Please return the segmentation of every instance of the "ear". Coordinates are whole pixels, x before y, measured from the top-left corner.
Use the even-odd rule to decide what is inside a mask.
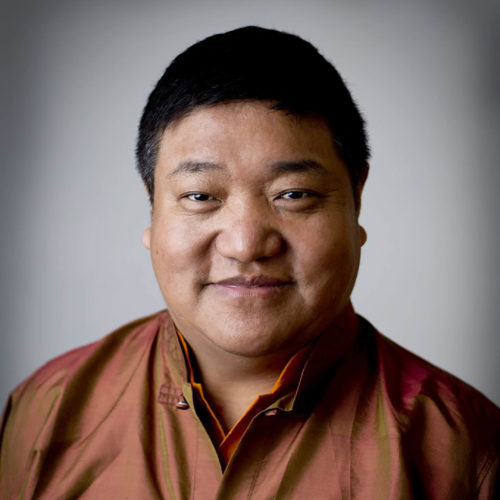
[[[362,192],[368,176],[369,170],[369,166],[370,165],[366,164],[361,171],[358,183],[355,189],[355,200],[356,214],[356,218],[359,218],[361,208],[361,204]],[[360,245],[362,246],[366,243],[367,239],[367,235],[366,230],[362,226],[358,224],[359,237]]]
[[[362,246],[366,243],[367,239],[367,233],[363,226],[359,225],[358,226],[359,236],[360,246]]]
[[[359,217],[360,212],[361,208],[361,204],[362,192],[368,176],[369,170],[369,164],[365,164],[362,169],[360,173],[359,179],[355,188],[354,192],[356,212],[356,216]]]
[[[150,250],[151,246],[151,228],[149,227],[145,229],[142,235],[142,242],[144,246],[147,250]]]

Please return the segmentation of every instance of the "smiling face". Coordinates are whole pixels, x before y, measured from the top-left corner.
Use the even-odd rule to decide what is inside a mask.
[[[161,142],[156,169],[152,225],[144,234],[144,243],[150,249],[154,271],[174,322],[193,348],[253,357],[292,353],[336,322],[349,305],[349,297],[355,281],[364,232],[357,225],[357,213],[348,171],[335,151],[330,130],[324,121],[318,118],[298,118],[269,108],[264,102],[243,102],[196,109],[167,128]]]

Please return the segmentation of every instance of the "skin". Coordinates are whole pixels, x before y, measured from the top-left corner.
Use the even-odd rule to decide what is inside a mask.
[[[315,117],[299,118],[274,110],[263,102],[239,102],[197,109],[167,127],[161,141],[155,175],[155,188],[151,227],[144,232],[143,243],[150,251],[154,271],[173,320],[193,350],[205,389],[226,427],[230,427],[246,409],[257,394],[269,391],[281,369],[293,353],[327,330],[339,330],[353,314],[349,299],[359,266],[360,250],[366,236],[358,221],[362,182],[354,194],[346,167],[335,151],[330,130],[323,120]]]

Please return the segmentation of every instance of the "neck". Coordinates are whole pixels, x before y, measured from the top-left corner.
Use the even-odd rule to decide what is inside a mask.
[[[283,356],[272,355],[264,358],[254,358],[246,359],[230,353],[225,353],[216,363],[213,355],[209,358],[211,362],[207,363],[207,358],[199,348],[194,354],[197,367],[197,374],[202,383],[205,394],[223,426],[227,430],[231,429],[237,421],[246,411],[258,395],[270,392],[291,355],[287,354]]]
[[[223,426],[226,430],[230,429],[246,411],[258,395],[270,392],[289,359],[303,346],[255,357],[238,355],[221,349],[203,335],[190,336],[188,331],[181,330],[191,349],[191,359],[197,378],[202,383],[205,394]],[[346,308],[332,324],[321,330],[319,334],[311,336],[308,343],[312,342],[325,331],[331,331],[331,334],[340,333],[352,328],[358,321],[350,303]]]

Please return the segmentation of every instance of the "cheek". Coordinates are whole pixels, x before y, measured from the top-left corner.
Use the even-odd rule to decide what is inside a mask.
[[[196,232],[189,229],[186,224],[178,224],[171,220],[159,219],[153,222],[151,237],[151,257],[156,274],[167,275],[176,274],[187,268],[192,268],[193,264],[193,259],[197,246],[197,239]]]
[[[326,286],[348,286],[349,282],[353,280],[357,271],[359,259],[359,244],[355,229],[348,220],[334,223],[322,224],[317,227],[311,227],[312,231],[297,238],[294,255],[297,269],[302,276],[305,283],[315,287]]]
[[[193,292],[193,286],[198,268],[197,262],[193,255],[195,243],[192,233],[181,225],[158,219],[152,223],[151,246],[151,259],[154,272],[163,296],[168,308],[177,311],[182,317],[184,309],[183,305],[191,305],[194,299]]]

